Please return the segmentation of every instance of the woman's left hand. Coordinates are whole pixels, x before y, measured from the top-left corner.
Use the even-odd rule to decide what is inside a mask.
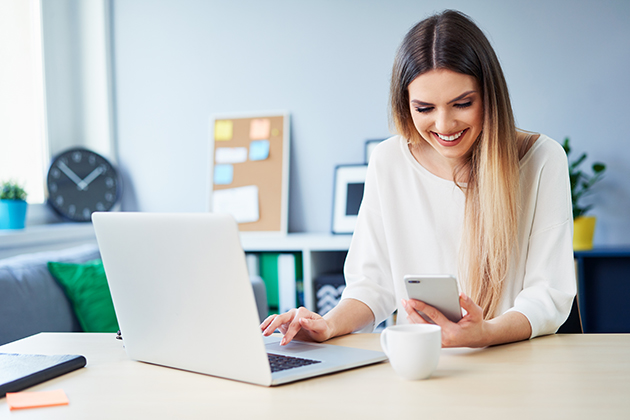
[[[455,323],[446,318],[439,310],[418,300],[412,299],[406,300],[402,300],[403,305],[407,313],[407,318],[410,323],[418,323],[429,324],[417,311],[420,311],[425,314],[441,327],[442,331],[442,347],[485,347],[485,339],[487,323],[483,318],[483,309],[462,292],[459,296],[460,305],[467,313],[459,322]]]

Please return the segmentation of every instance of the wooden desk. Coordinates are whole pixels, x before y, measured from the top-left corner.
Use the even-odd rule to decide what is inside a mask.
[[[0,399],[0,418],[33,419],[223,419],[403,419],[542,419],[546,418],[579,419],[626,419],[630,417],[630,335],[561,335],[542,337],[529,341],[479,350],[459,349],[444,349],[436,372],[430,380],[410,382],[397,377],[388,362],[273,388],[268,388],[130,361],[114,334],[60,333],[43,333],[0,347],[0,352],[16,352],[50,354],[68,353],[85,355],[89,362],[87,367],[29,389],[30,391],[64,389],[71,405],[9,412],[5,398]],[[374,349],[380,349],[378,334],[355,334],[330,341],[335,344]]]

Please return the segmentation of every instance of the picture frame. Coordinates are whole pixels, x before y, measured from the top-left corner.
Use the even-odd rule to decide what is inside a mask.
[[[346,164],[335,166],[333,201],[332,230],[332,234],[352,234],[355,228],[359,209],[362,201],[367,168],[367,164]]]
[[[385,140],[386,139],[370,139],[372,140],[367,140],[365,143],[365,164],[367,165],[369,162],[370,157],[373,150],[378,144]]]

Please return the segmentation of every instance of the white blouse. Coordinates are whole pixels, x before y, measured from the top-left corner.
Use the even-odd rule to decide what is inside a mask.
[[[366,178],[364,195],[344,269],[347,284],[341,299],[352,298],[365,303],[373,312],[375,320],[372,328],[386,319],[397,309],[400,314],[405,313],[400,301],[408,298],[402,278],[408,274],[454,274],[462,286],[458,270],[459,245],[461,241],[465,200],[464,194],[453,182],[437,177],[415,161],[404,138],[396,135],[378,145],[371,155]],[[496,314],[513,310],[525,314],[532,327],[532,337],[554,333],[568,317],[576,290],[576,283],[572,244],[573,224],[567,158],[561,146],[549,137],[541,135],[520,162],[521,200],[522,209],[517,248],[518,257],[513,259]],[[407,323],[406,316],[398,316],[397,323]]]

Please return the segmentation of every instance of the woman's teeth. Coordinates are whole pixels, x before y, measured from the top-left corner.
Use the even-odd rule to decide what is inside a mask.
[[[435,134],[441,139],[445,141],[453,141],[457,139],[463,134],[465,130],[460,131],[460,132],[450,136],[445,136],[438,133]]]

